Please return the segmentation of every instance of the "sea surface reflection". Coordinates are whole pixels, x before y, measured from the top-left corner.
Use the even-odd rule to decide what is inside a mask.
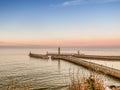
[[[19,90],[20,90],[25,87],[30,87],[31,89],[54,90],[68,90],[69,88],[69,84],[73,75],[77,77],[87,77],[93,72],[81,66],[62,60],[51,60],[51,58],[49,58],[49,60],[38,59],[34,58],[30,58],[28,55],[29,51],[33,50],[31,51],[38,53],[44,53],[47,51],[43,51],[45,50],[39,52],[40,49],[30,49],[22,48],[18,49],[18,48],[7,49],[3,48],[5,49],[1,49],[0,54],[0,90],[6,90],[11,83],[13,83],[15,87],[19,88]],[[99,77],[105,81],[105,85],[112,85],[112,84],[116,85],[120,85],[120,81],[117,80],[105,75],[99,74],[98,75]],[[50,49],[49,50],[53,51],[56,49]]]

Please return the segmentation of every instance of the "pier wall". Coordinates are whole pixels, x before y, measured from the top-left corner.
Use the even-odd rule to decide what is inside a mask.
[[[75,57],[88,59],[93,59],[106,60],[111,60],[120,61],[120,56],[105,56],[93,55],[83,55],[79,54],[81,55],[76,54],[72,56],[74,56]]]
[[[29,56],[31,57],[44,59],[49,59],[49,57],[47,55],[35,54],[30,53]]]
[[[104,74],[109,75],[116,78],[120,79],[120,70],[119,70],[105,66],[90,62],[82,60],[82,59],[71,56],[60,56],[56,55],[58,56],[52,56],[52,59],[60,59],[64,60],[77,64],[85,67],[94,71],[98,72],[102,72]]]

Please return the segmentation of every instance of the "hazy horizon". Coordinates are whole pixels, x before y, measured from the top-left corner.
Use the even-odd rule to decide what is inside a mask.
[[[0,47],[1,48],[54,48],[58,49],[56,48],[60,47],[64,49],[65,48],[69,48],[74,49],[75,48],[88,49],[120,49],[120,46],[45,46],[46,45],[42,46],[38,45],[37,46],[33,45],[27,45],[19,46],[21,45],[17,46],[10,45],[4,46],[5,45],[1,46]]]

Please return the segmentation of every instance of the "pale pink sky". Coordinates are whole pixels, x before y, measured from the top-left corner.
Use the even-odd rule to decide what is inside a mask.
[[[111,40],[107,39],[100,39],[94,40],[96,39],[90,40],[85,39],[83,40],[76,40],[72,39],[74,40],[60,40],[62,41],[58,40],[60,41],[54,40],[56,41],[52,40],[50,40],[46,41],[48,40],[36,41],[23,41],[9,42],[10,41],[6,42],[0,42],[0,46],[120,46],[120,39],[109,39]]]
[[[12,2],[9,0],[0,0],[0,46],[24,46],[28,45],[51,46],[120,46],[120,0],[76,0],[64,0],[30,0],[32,1],[26,0],[16,0]],[[69,2],[66,4],[64,3]]]

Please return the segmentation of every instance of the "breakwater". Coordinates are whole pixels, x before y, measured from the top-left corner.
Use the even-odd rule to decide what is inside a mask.
[[[72,55],[75,57],[88,59],[92,59],[105,60],[109,60],[120,61],[120,56],[106,56],[94,55],[86,55],[78,54],[80,55],[77,54]]]
[[[119,70],[105,66],[97,64],[91,62],[85,61],[79,58],[71,56],[63,56],[58,55],[50,57],[53,59],[60,59],[64,60],[77,64],[85,67],[94,71],[98,72],[102,72],[102,73],[116,78],[120,79],[120,70]]]
[[[44,59],[49,59],[48,55],[37,54],[29,53],[30,58],[31,57]]]
[[[69,54],[65,53],[67,54],[62,53],[59,55],[64,56],[73,56],[78,58],[91,59],[95,60],[93,59],[97,60],[101,60],[114,61],[120,61],[120,56],[109,56],[95,55],[91,55],[81,54],[77,54],[73,53]],[[48,53],[47,55],[51,56],[55,56],[59,54],[55,53]]]

